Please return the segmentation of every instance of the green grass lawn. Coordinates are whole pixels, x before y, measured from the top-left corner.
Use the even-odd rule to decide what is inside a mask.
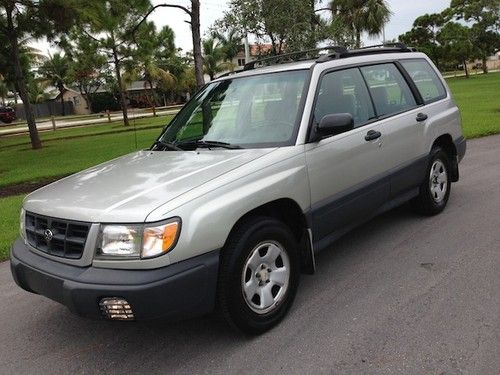
[[[137,132],[133,132],[133,126],[125,129],[123,125],[109,124],[87,127],[81,127],[41,133],[44,147],[40,150],[31,150],[27,136],[4,137],[0,142],[0,187],[25,182],[60,176],[72,173],[136,150],[135,143],[135,136],[137,136],[137,149],[149,147],[160,133],[162,127],[170,121],[171,116],[152,119],[144,119],[136,123]]]
[[[98,124],[81,126],[70,128],[64,128],[54,131],[50,130],[41,132],[39,133],[42,141],[55,140],[63,138],[78,137],[105,134],[124,132],[134,132],[135,129],[139,130],[156,128],[159,134],[161,128],[169,123],[173,116],[169,115],[152,118],[132,119],[131,118],[129,127],[125,127],[122,122],[116,122],[110,123],[106,122]],[[17,135],[19,136],[0,137],[0,153],[4,147],[11,147],[17,145],[24,145],[29,146],[30,142],[29,137],[25,135]]]
[[[30,182],[70,174],[108,160],[151,145],[159,134],[162,127],[170,122],[172,115],[155,118],[147,118],[134,120],[138,132],[133,132],[133,126],[125,128],[122,123],[106,123],[89,126],[49,131],[40,133],[44,146],[42,150],[31,150],[28,135],[0,137],[0,188],[17,183]],[[463,121],[464,132],[467,138],[477,137],[491,134],[500,133],[500,103],[498,91],[500,84],[500,73],[492,73],[487,75],[472,76],[469,80],[462,77],[448,79],[448,83],[461,110]],[[7,256],[10,244],[18,234],[18,217],[22,196],[5,198],[0,198],[0,260]],[[137,149],[135,145],[135,135],[137,135]]]
[[[0,199],[0,261],[8,258],[10,246],[18,235],[19,231],[19,216],[22,202],[24,195],[17,196]]]
[[[464,77],[451,78],[447,79],[449,85],[455,99],[461,111],[462,117],[464,134],[468,139],[472,138],[500,133],[500,72],[496,72],[484,75],[471,76],[468,80]]]

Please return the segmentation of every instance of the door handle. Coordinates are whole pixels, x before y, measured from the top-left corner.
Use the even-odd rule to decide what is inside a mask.
[[[428,119],[428,115],[424,113],[418,113],[416,119],[417,122],[422,122]]]
[[[365,137],[366,142],[367,141],[371,141],[380,138],[382,134],[381,132],[373,130],[369,130],[371,131],[368,131]]]

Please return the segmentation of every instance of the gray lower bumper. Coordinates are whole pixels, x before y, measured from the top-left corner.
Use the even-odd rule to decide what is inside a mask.
[[[162,268],[150,270],[128,270],[106,269],[91,267],[82,268],[52,261],[31,252],[21,239],[13,244],[11,251],[11,270],[15,281],[22,288],[31,292],[43,295],[68,307],[73,312],[84,317],[101,318],[99,302],[103,297],[123,297],[131,304],[136,320],[160,318],[181,318],[203,315],[214,309],[219,259],[219,251],[215,251]]]

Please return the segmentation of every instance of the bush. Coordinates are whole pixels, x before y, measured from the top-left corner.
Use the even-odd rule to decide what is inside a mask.
[[[100,93],[95,93],[91,95],[92,101],[92,109],[94,113],[98,113],[103,112],[107,110],[113,111],[117,111],[121,109],[120,103],[113,94],[105,92]]]

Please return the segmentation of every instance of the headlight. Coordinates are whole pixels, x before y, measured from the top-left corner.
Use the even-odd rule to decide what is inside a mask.
[[[20,234],[23,239],[27,238],[26,237],[25,226],[25,211],[22,207],[21,209],[20,216]]]
[[[150,258],[162,255],[170,251],[175,245],[179,235],[180,229],[180,219],[176,218],[161,223],[140,225],[102,225],[97,253],[98,257],[115,258]]]

